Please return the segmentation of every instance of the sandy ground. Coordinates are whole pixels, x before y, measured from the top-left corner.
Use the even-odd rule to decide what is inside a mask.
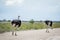
[[[17,31],[18,36],[14,36],[14,34],[12,37],[11,32],[8,32],[0,34],[0,40],[60,40],[60,28],[56,28],[52,30],[50,28],[50,33],[46,33],[46,31],[45,33],[46,29],[34,30],[22,31]]]

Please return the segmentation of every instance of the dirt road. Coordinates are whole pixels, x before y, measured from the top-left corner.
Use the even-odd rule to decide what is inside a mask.
[[[45,31],[46,29],[34,30],[22,31],[17,31],[18,36],[13,36],[12,37],[11,32],[8,32],[0,34],[0,40],[60,40],[60,28],[56,28],[52,30],[50,28],[50,33],[46,33]]]

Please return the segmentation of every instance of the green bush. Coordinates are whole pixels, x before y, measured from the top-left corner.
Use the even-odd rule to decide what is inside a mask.
[[[0,23],[0,33],[7,31],[10,31],[11,30],[11,26],[10,23]]]
[[[56,28],[60,28],[60,23],[55,23],[57,22],[53,23],[53,27]]]

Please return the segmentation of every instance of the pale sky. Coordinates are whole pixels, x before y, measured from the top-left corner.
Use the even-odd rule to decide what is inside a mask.
[[[17,19],[17,16],[20,16],[20,19],[23,20],[32,20],[30,19],[39,20],[49,20],[56,21],[60,21],[60,0],[0,0],[0,20],[5,19],[9,20],[12,19],[10,20]]]

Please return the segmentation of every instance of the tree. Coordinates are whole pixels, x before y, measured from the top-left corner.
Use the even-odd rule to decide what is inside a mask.
[[[11,20],[6,20],[9,22],[11,22]]]
[[[32,25],[34,22],[34,20],[32,19],[29,21]]]
[[[1,20],[0,20],[1,23],[3,21]]]
[[[3,22],[6,22],[8,20],[4,19],[3,18]]]
[[[33,29],[34,29],[34,20],[32,19],[28,22],[30,23],[30,27],[28,28]]]

